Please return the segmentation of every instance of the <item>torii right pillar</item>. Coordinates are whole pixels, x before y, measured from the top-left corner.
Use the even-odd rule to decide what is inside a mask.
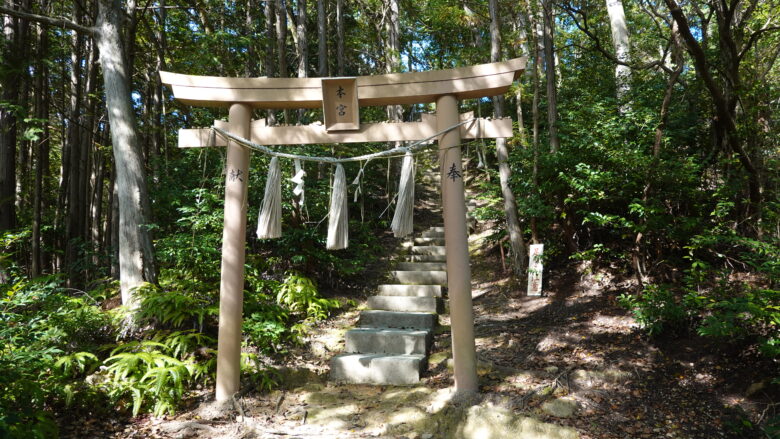
[[[461,150],[461,139],[459,129],[455,129],[441,135],[438,142],[441,178],[448,290],[450,304],[452,347],[454,366],[454,386],[456,395],[464,395],[478,392],[471,285],[471,277],[468,247],[468,239]],[[437,130],[442,131],[459,123],[458,102],[454,95],[444,95],[436,99]]]

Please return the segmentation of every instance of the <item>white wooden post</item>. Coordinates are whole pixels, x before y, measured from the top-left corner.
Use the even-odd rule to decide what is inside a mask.
[[[465,206],[460,134],[457,128],[441,136],[439,140],[439,153],[441,177],[446,254],[454,368],[455,392],[459,394],[474,393],[478,392],[471,287],[471,279]],[[443,95],[436,100],[437,129],[441,131],[459,123],[458,102],[454,95]]]
[[[542,244],[534,244],[530,246],[529,255],[528,277],[527,296],[541,296],[542,290],[542,280],[543,268],[542,257],[544,245]]]
[[[227,149],[223,239],[221,271],[219,323],[216,389],[216,401],[228,401],[240,388],[240,356],[241,350],[246,224],[249,150],[233,142],[228,142]],[[251,107],[245,104],[231,104],[229,111],[230,132],[241,137],[248,138],[250,133]]]

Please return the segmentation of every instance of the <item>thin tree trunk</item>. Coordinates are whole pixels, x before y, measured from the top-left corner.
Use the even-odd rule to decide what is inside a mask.
[[[265,57],[265,75],[270,78],[275,76],[275,68],[276,64],[275,55],[275,25],[276,21],[275,16],[275,1],[267,0],[265,3]],[[266,111],[267,125],[271,126],[276,124],[276,115],[275,110],[271,109]]]
[[[247,45],[247,58],[245,62],[245,75],[248,77],[258,77],[261,70],[259,63],[259,58],[257,55],[257,25],[258,19],[256,15],[258,7],[257,0],[248,0],[246,3],[245,26],[245,34],[248,42]]]
[[[29,69],[31,55],[30,32],[29,20],[18,20],[18,46],[20,65],[19,107],[24,111],[30,107],[30,89],[32,85]],[[17,212],[27,212],[29,203],[28,197],[31,191],[29,189],[31,168],[30,170],[32,141],[26,140],[19,143],[15,201]],[[21,6],[22,10],[29,11],[31,7],[31,0],[24,0]],[[27,129],[28,121],[23,120],[18,128],[19,132],[23,132]]]
[[[617,60],[624,63],[628,63],[630,51],[629,44],[629,37],[623,5],[621,0],[606,0],[607,9],[609,17],[613,43],[615,50]],[[626,95],[630,89],[631,70],[628,66],[621,64],[617,64],[615,68],[616,92],[619,108],[621,113],[625,113],[630,110],[630,106],[626,99]]]
[[[345,76],[345,35],[344,12],[344,0],[336,0],[336,16],[337,38],[337,70],[339,76]]]
[[[112,137],[119,207],[119,244],[120,286],[123,303],[132,309],[138,304],[133,295],[133,289],[145,282],[156,283],[157,277],[152,242],[148,227],[148,196],[141,153],[138,143],[134,111],[131,103],[128,72],[123,51],[121,35],[122,10],[120,0],[99,0],[99,8],[96,26],[96,38],[100,53],[100,62],[103,70],[104,86]]]
[[[48,176],[49,168],[49,101],[48,78],[48,67],[45,61],[49,54],[49,45],[48,30],[45,25],[38,25],[38,49],[36,58],[35,75],[35,115],[37,119],[44,121],[41,136],[36,145],[35,152],[35,171],[33,195],[33,214],[31,252],[31,275],[35,277],[41,275],[47,265],[45,256],[42,250],[43,244],[43,239],[41,234],[42,214],[45,204],[46,190],[44,179]],[[48,1],[43,0],[41,7],[43,11],[48,11]]]
[[[554,28],[553,5],[551,0],[543,0],[544,38],[545,67],[547,83],[547,99],[548,103],[547,112],[550,149],[551,153],[557,153],[560,147],[560,143],[557,131],[557,88],[554,43]]]
[[[321,77],[328,77],[328,67],[327,30],[327,17],[325,0],[317,0],[317,4],[318,40],[318,75]]]
[[[278,71],[279,77],[288,77],[287,66],[286,48],[287,30],[287,13],[286,0],[276,0],[276,35],[278,62]],[[290,124],[289,111],[285,109],[283,113],[284,124]]]
[[[2,54],[3,86],[0,99],[10,105],[0,107],[0,231],[10,230],[16,226],[15,192],[16,188],[17,116],[13,108],[18,102],[20,68],[19,51],[19,37],[18,28],[20,19],[5,15],[3,19],[3,47]],[[5,0],[6,7],[13,8],[15,3],[11,0]]]
[[[297,74],[298,78],[304,78],[308,77],[309,66],[307,33],[306,29],[308,21],[306,7],[306,0],[298,0],[297,5],[297,22],[296,24],[298,65]],[[297,122],[300,124],[304,123],[305,109],[299,109],[298,112]]]
[[[648,168],[645,186],[643,190],[642,201],[646,205],[653,188],[652,184],[654,175],[657,174],[665,128],[668,121],[668,114],[674,88],[684,69],[684,59],[682,55],[682,44],[676,22],[672,22],[672,57],[675,67],[667,82],[666,88],[659,113],[659,122],[655,131],[655,138],[652,153],[652,160]],[[642,286],[647,280],[647,261],[645,256],[648,252],[642,251],[644,235],[642,232],[638,232],[635,237],[632,259],[638,283]],[[646,224],[646,218],[642,217],[641,222],[642,227]]]
[[[515,196],[509,184],[511,177],[511,171],[508,161],[508,152],[505,138],[497,138],[496,143],[496,153],[499,171],[501,189],[504,200],[504,210],[512,253],[511,257],[513,270],[518,279],[522,279],[525,274],[525,268],[526,252],[517,211],[517,206]],[[501,41],[499,16],[497,0],[489,0],[488,3],[491,22],[490,26],[491,44],[491,62],[497,62],[501,60]],[[504,111],[504,96],[493,96],[494,116],[502,119]]]
[[[400,64],[399,9],[398,0],[387,0],[387,18],[386,29],[387,38],[385,48],[385,64],[387,73],[399,72]],[[387,108],[388,119],[391,121],[401,121],[403,118],[403,108],[399,105],[389,105]]]
[[[532,130],[533,141],[532,143],[533,153],[532,186],[536,197],[540,195],[538,183],[538,169],[540,145],[540,113],[539,109],[540,103],[541,88],[540,81],[540,67],[542,63],[542,53],[544,52],[543,37],[543,26],[537,14],[533,11],[531,3],[529,1],[527,10],[533,37],[533,59],[532,82],[533,89],[532,120],[533,125]],[[537,217],[533,216],[530,221],[531,235],[531,242],[536,244],[540,243],[537,225]]]
[[[80,166],[82,125],[83,81],[82,59],[85,48],[85,39],[83,35],[74,32],[71,38],[72,42],[70,80],[71,87],[69,116],[67,130],[67,145],[63,145],[63,165],[64,203],[66,207],[65,224],[65,252],[64,267],[68,273],[68,285],[72,287],[80,287],[79,276],[75,270],[78,253],[80,232],[83,228],[81,223],[83,207],[79,202],[81,192],[79,171],[84,168]],[[79,2],[74,2],[73,7],[73,21],[80,21],[83,14]]]

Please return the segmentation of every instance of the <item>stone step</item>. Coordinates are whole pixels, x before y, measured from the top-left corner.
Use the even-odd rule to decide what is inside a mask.
[[[397,283],[419,285],[447,285],[447,275],[446,271],[429,271],[391,271],[390,274],[393,281]]]
[[[360,313],[358,324],[359,327],[386,328],[433,330],[438,322],[438,315],[426,312],[402,312],[379,310],[365,310]]]
[[[438,271],[446,271],[446,263],[440,262],[400,262],[396,264],[396,270],[413,271],[435,270]]]
[[[417,384],[420,380],[420,376],[427,366],[427,361],[424,355],[347,354],[342,354],[334,357],[331,361],[331,380],[339,382],[359,384],[394,385],[410,385]]]
[[[417,330],[407,330],[380,328],[357,328],[346,331],[346,342],[345,353],[403,354],[414,354],[427,355],[433,339],[431,331]]]
[[[421,255],[446,255],[446,246],[413,246],[411,249],[411,253]]]
[[[439,232],[444,233],[445,229],[444,230],[444,226],[432,226],[434,227],[429,227],[429,229],[428,230],[432,232]]]
[[[416,312],[435,313],[443,311],[443,303],[441,299],[436,297],[415,297],[393,296],[373,296],[368,298],[368,305],[370,309],[377,310],[408,312]]]
[[[379,285],[378,291],[380,296],[391,296],[414,297],[442,297],[442,287],[439,285],[411,285],[391,284]]]
[[[445,241],[443,237],[419,237],[414,239],[414,245],[426,245],[443,246],[445,245]]]
[[[446,255],[410,255],[406,257],[406,261],[413,262],[446,262]]]
[[[429,231],[424,231],[421,236],[424,238],[444,238],[444,233],[442,230],[441,232],[428,230]]]

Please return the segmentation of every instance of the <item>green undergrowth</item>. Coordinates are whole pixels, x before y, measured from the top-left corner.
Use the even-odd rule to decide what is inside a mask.
[[[162,243],[160,253],[163,260],[159,285],[145,284],[135,290],[139,305],[136,312],[110,304],[118,301],[118,283],[108,280],[95,281],[87,290],[68,288],[65,275],[52,275],[28,279],[11,263],[4,266],[5,283],[0,284],[0,417],[0,438],[57,438],[59,423],[81,417],[101,417],[103,412],[114,411],[130,416],[148,413],[157,416],[172,414],[195,390],[211,388],[215,377],[219,300],[219,255],[204,248],[187,251],[168,249]],[[336,254],[322,260],[331,267],[315,278],[307,268],[324,250],[317,241],[307,243],[288,239],[288,252],[300,251],[300,257],[286,259],[264,258],[258,252],[248,253],[244,297],[242,373],[257,391],[267,391],[279,386],[280,380],[269,359],[284,356],[292,345],[300,344],[309,330],[341,305],[338,300],[324,296],[319,284],[333,285],[349,281],[350,276],[357,277],[373,259],[375,238],[356,244],[348,254]],[[4,261],[12,260],[2,250],[11,248],[10,242],[26,238],[5,234],[0,250]],[[210,240],[190,240],[186,244],[192,247],[208,247]],[[356,227],[358,234],[369,235],[369,227]],[[293,235],[303,240],[312,233],[301,232]],[[134,322],[134,330],[128,332],[127,321]],[[176,247],[184,245],[182,240],[174,239]],[[211,270],[200,266],[201,262],[210,264]],[[189,263],[178,258],[194,257]],[[359,262],[342,263],[348,258]]]
[[[681,282],[670,284],[647,284],[639,294],[622,294],[619,299],[620,303],[632,312],[639,323],[650,335],[691,330],[702,336],[725,342],[756,346],[762,354],[770,358],[780,358],[780,262],[780,243],[745,238],[731,231],[719,230],[709,234],[695,236],[686,248],[688,267]]]

